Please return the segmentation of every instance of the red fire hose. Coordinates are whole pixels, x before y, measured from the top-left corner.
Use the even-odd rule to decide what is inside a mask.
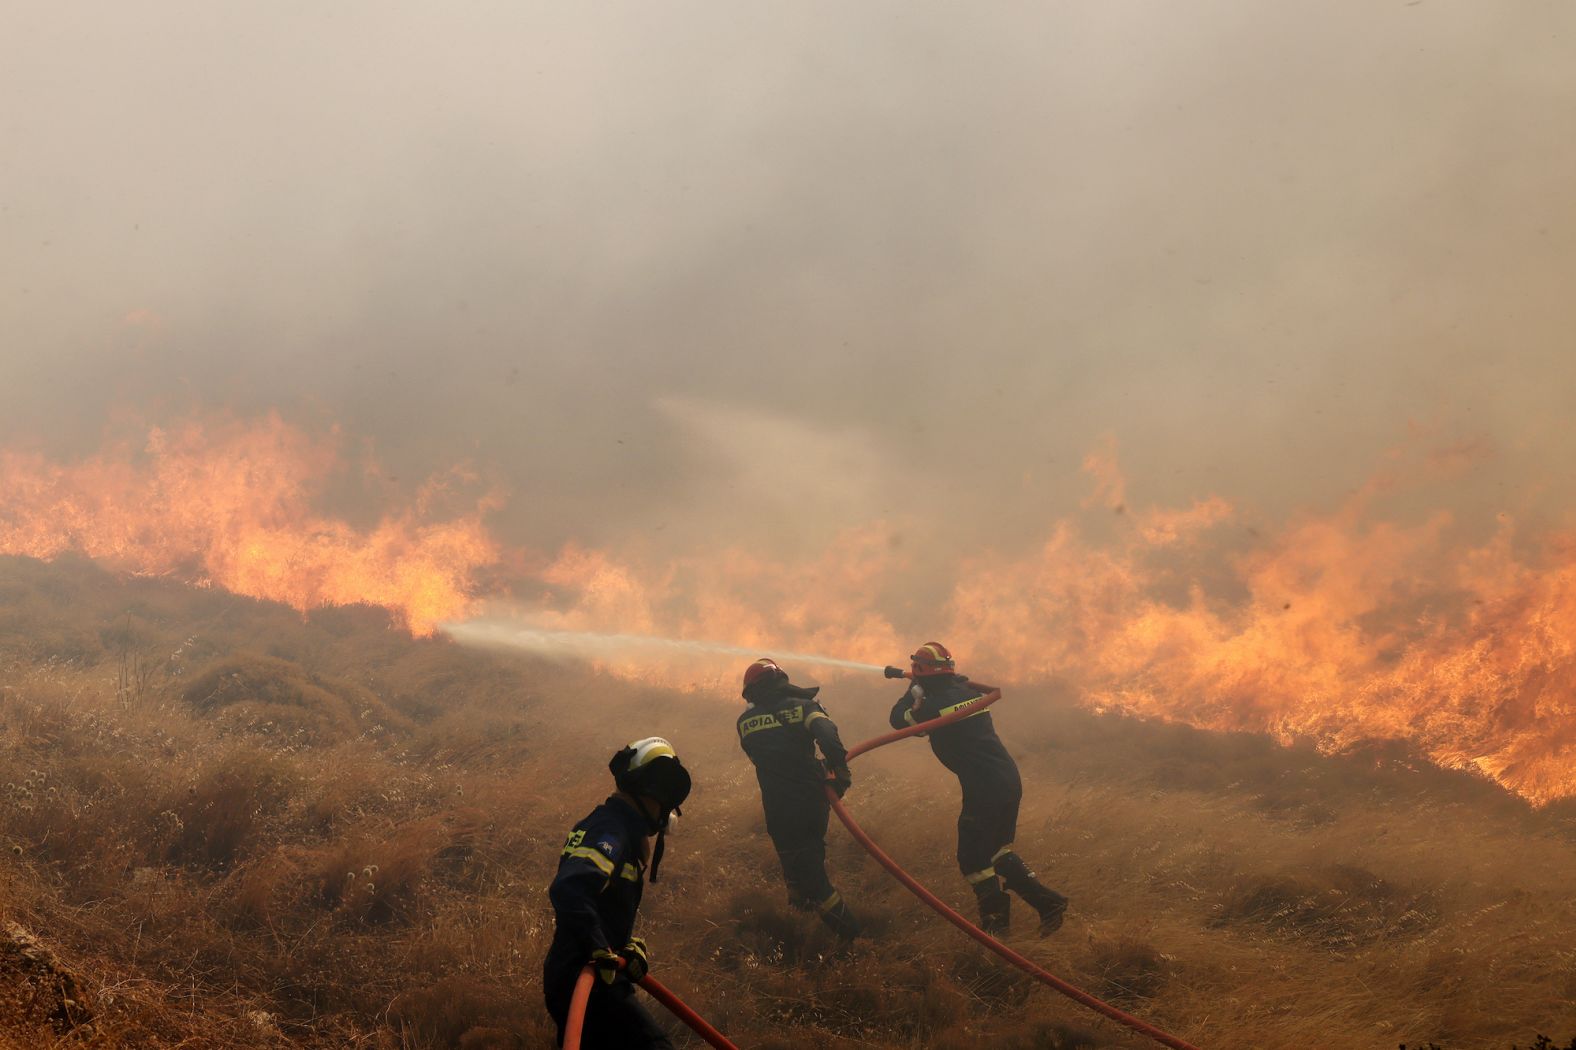
[[[668,988],[647,974],[637,982],[640,986],[709,1044],[719,1050],[739,1050],[739,1048],[703,1019]],[[587,963],[579,974],[572,996],[564,1033],[563,1050],[579,1050],[584,1022],[584,1015],[591,991],[597,978],[595,967]]]
[[[1174,1050],[1194,1050],[1198,1048],[1108,1004],[1057,977],[989,935],[947,905],[914,879],[879,848],[848,813],[834,791],[828,786],[827,793],[831,807],[853,837],[891,874],[922,901],[959,929],[1014,966],[1076,1002]],[[883,745],[926,732],[977,713],[1001,698],[1001,690],[974,682],[974,687],[984,690],[981,700],[964,709],[931,721],[883,735],[861,743],[847,752],[850,760]]]
[[[582,969],[574,987],[565,1026],[563,1045],[564,1050],[579,1050],[586,1009],[590,993],[597,978],[594,966],[587,964]]]
[[[1110,1005],[1059,978],[990,936],[939,899],[894,862],[850,816],[830,786],[826,788],[831,808],[853,836],[890,874],[940,915],[969,936],[1022,971],[1074,1001],[1174,1050],[1199,1050],[1194,1046]],[[978,713],[1001,698],[1000,689],[974,683],[984,691],[979,702],[941,718],[873,738],[849,750],[849,760],[887,744],[927,732]],[[708,1043],[719,1050],[739,1049],[665,987],[648,974],[637,983]],[[597,976],[593,965],[583,967],[572,995],[563,1044],[564,1050],[579,1050],[587,1002]]]
[[[736,1046],[677,997],[674,993],[648,974],[637,983],[710,1045],[721,1050],[740,1050]]]

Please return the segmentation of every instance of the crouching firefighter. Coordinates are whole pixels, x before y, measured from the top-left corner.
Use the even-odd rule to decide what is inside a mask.
[[[749,704],[736,722],[741,746],[755,767],[768,831],[780,860],[792,907],[817,911],[823,922],[843,940],[851,941],[861,932],[857,921],[826,873],[826,838],[829,804],[824,788],[831,785],[840,799],[851,783],[846,752],[835,724],[815,698],[820,689],[794,686],[786,673],[772,660],[762,658],[749,666],[743,676],[743,697]],[[825,764],[816,758],[817,745]]]
[[[558,1045],[562,1044],[573,989],[584,965],[595,965],[598,975],[585,1014],[581,1045],[586,1050],[671,1049],[671,1042],[637,1000],[633,984],[647,972],[647,946],[632,934],[648,870],[651,882],[656,882],[670,816],[677,812],[691,789],[691,779],[667,740],[655,737],[634,742],[617,752],[609,763],[617,791],[575,826],[562,849],[557,874],[547,891],[556,916],[555,934],[543,965],[543,986],[547,1008],[558,1028]]]
[[[1019,770],[995,731],[988,708],[927,733],[934,754],[961,782],[962,806],[958,821],[957,861],[978,900],[982,928],[995,935],[1008,931],[1011,901],[1003,887],[1019,895],[1039,913],[1041,936],[1060,928],[1068,902],[1065,896],[1041,884],[1013,848],[1022,789]],[[911,656],[911,685],[891,710],[890,723],[897,730],[965,710],[981,701],[988,689],[970,684],[967,678],[956,673],[953,658],[944,646],[933,641],[922,646]],[[888,667],[888,677],[903,677],[902,671]]]

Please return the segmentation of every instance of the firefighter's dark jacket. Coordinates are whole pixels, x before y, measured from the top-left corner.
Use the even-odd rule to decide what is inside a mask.
[[[754,765],[768,815],[780,806],[825,804],[825,778],[814,751],[818,744],[828,766],[834,769],[846,766],[847,754],[834,722],[814,699],[819,689],[798,687],[779,679],[748,692],[749,705],[736,721],[741,746]]]
[[[562,850],[557,873],[548,891],[557,920],[554,938],[544,963],[544,979],[549,985],[568,979],[569,984],[594,951],[600,948],[618,949],[630,940],[643,891],[646,865],[644,855],[649,821],[623,798],[613,795],[575,826]]]
[[[995,731],[990,711],[986,709],[927,733],[933,751],[942,764],[965,781],[1018,781],[1017,767]],[[892,708],[889,721],[894,729],[908,728],[964,709],[983,699],[983,692],[961,675],[932,675],[917,679]]]

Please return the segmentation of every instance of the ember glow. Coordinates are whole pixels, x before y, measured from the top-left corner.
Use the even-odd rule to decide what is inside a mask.
[[[0,451],[0,553],[50,559],[70,550],[138,574],[167,574],[307,610],[318,606],[364,603],[389,607],[415,633],[430,633],[434,624],[466,613],[475,572],[496,561],[498,548],[481,522],[485,501],[467,516],[435,521],[428,512],[431,491],[365,529],[313,510],[313,499],[340,465],[333,441],[316,440],[273,415],[255,422],[187,423],[148,430],[141,444],[119,443],[79,462],[59,463],[34,453]]]

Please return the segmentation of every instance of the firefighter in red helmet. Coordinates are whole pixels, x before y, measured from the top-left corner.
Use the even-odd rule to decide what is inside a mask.
[[[735,724],[742,748],[755,766],[768,830],[779,857],[792,907],[818,912],[823,922],[844,941],[852,941],[860,932],[859,924],[826,873],[825,841],[830,807],[824,789],[830,783],[840,798],[851,782],[846,753],[835,724],[815,698],[819,690],[792,685],[787,674],[772,660],[763,658],[751,664],[744,673],[742,694],[748,705]],[[823,761],[816,759],[817,746]]]
[[[942,764],[958,777],[962,791],[962,807],[958,820],[957,861],[978,899],[982,928],[991,933],[1006,933],[1010,917],[1010,898],[1005,890],[1015,892],[1039,913],[1042,936],[1060,928],[1068,902],[1065,896],[1041,884],[1013,847],[1022,788],[1018,767],[996,733],[989,709],[982,710],[928,733],[931,748]],[[948,648],[937,642],[928,642],[911,655],[911,685],[893,707],[889,722],[897,730],[968,709],[983,698],[983,690],[958,673]]]

